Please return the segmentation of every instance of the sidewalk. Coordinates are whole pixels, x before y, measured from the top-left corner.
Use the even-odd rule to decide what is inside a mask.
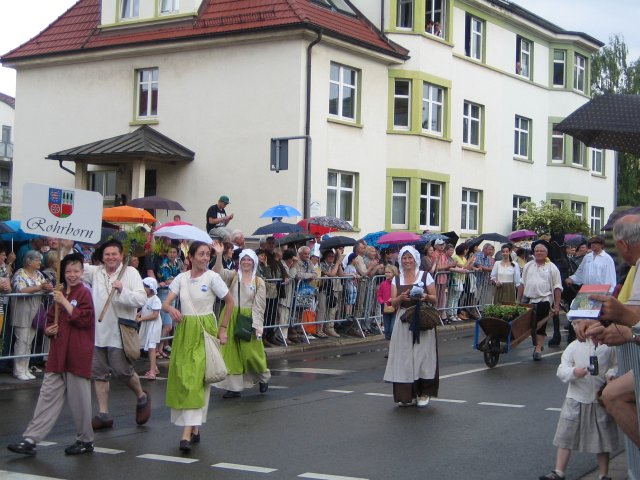
[[[615,480],[627,480],[627,464],[626,455],[624,449],[621,452],[617,454],[610,460],[609,471],[609,477]],[[597,467],[590,473],[584,476],[580,477],[580,480],[599,480],[599,475]]]

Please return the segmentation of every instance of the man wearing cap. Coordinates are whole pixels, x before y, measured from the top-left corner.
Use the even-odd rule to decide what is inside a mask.
[[[228,195],[221,195],[217,203],[209,207],[206,216],[207,217],[206,230],[208,232],[215,228],[224,227],[232,220],[234,216],[233,214],[227,215],[225,208],[230,202]]]
[[[567,285],[580,284],[578,285],[609,284],[609,293],[612,293],[617,283],[615,267],[614,261],[610,255],[604,251],[604,239],[600,236],[592,236],[588,242],[588,246],[591,248],[591,252],[587,253],[574,274],[568,277],[565,281]]]

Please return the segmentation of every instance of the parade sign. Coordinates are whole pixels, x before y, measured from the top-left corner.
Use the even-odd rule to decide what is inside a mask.
[[[96,192],[66,188],[61,188],[45,185],[26,183],[23,190],[23,215],[22,228],[25,232],[41,236],[46,236],[72,240],[90,244],[95,244],[100,241],[103,203],[103,196]]]

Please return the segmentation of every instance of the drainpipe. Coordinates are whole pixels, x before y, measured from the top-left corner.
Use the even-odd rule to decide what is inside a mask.
[[[381,20],[380,21],[380,30],[383,34],[385,30],[384,24],[385,25],[385,0],[381,0],[381,9],[380,16]]]
[[[63,165],[63,160],[59,160],[59,167],[63,170],[75,176],[76,175],[75,172],[69,169],[64,166]]]
[[[305,134],[306,138],[305,145],[304,172],[304,177],[303,196],[304,200],[303,209],[303,215],[307,220],[310,216],[311,161],[311,146],[310,127],[311,115],[310,111],[311,95],[311,49],[322,40],[322,29],[317,31],[318,37],[309,44],[307,48],[306,69],[306,105]]]

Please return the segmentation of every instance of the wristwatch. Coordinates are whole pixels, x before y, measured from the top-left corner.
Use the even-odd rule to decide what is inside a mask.
[[[639,335],[640,337],[640,322],[639,322],[632,327],[631,327],[633,335]]]
[[[640,334],[636,333],[632,333],[632,336],[631,341],[635,343],[636,345],[640,344]]]

